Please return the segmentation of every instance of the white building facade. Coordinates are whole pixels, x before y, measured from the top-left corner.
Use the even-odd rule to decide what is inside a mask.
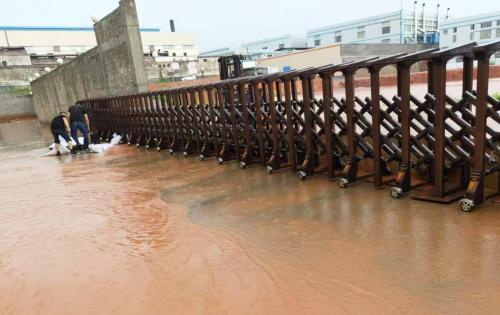
[[[76,56],[96,46],[97,45],[95,35],[93,28],[85,27],[36,27],[24,26],[20,27],[0,26],[0,47],[24,47],[30,56],[35,57],[53,57]],[[141,28],[141,36],[143,44],[143,51],[145,55],[164,56],[176,61],[185,61],[189,59],[197,60],[198,55],[197,38],[195,33],[177,32],[162,32],[157,28]]]
[[[440,48],[444,49],[450,47],[457,46],[472,42],[476,42],[479,44],[483,44],[494,41],[500,40],[500,11],[499,11],[489,13],[444,21],[441,26],[440,39]],[[462,65],[460,58],[450,61],[449,68],[454,68],[461,67]],[[500,63],[500,52],[498,52],[492,56],[491,63],[499,65]]]
[[[444,21],[441,26],[440,46],[442,48],[455,46],[471,42],[485,43],[496,40],[500,40],[500,11],[489,13]]]
[[[351,44],[358,43],[362,44],[373,43],[424,43],[437,44],[438,40],[438,23],[437,13],[434,15],[427,15],[423,9],[422,12],[407,12],[403,10],[396,11],[352,21],[346,22],[309,30],[307,32],[307,41],[308,47],[316,47],[338,43],[347,43]]]
[[[280,36],[272,37],[250,42],[244,43],[240,46],[243,51],[254,52],[260,52],[286,50],[298,50],[303,49],[307,47],[307,40],[302,36],[291,34],[288,34]]]

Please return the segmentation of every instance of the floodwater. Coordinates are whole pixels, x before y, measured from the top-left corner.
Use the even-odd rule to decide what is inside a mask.
[[[212,160],[200,162],[195,158],[184,158],[120,145],[102,154],[92,154],[54,158],[42,157],[49,135],[34,122],[0,124],[0,314],[444,314],[498,314],[500,310],[500,205],[492,201],[471,214],[461,213],[455,204],[445,206],[405,199],[392,200],[387,189],[374,190],[370,183],[359,183],[343,191],[320,175],[299,183],[289,171],[266,175],[260,166],[241,171],[234,162],[220,167]]]

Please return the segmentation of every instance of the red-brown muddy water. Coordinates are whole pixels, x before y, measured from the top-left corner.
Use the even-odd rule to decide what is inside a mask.
[[[361,183],[344,190],[320,176],[299,183],[289,171],[266,175],[260,166],[241,171],[234,162],[220,167],[212,159],[201,163],[195,158],[185,158],[119,145],[104,153],[57,158],[42,157],[45,134],[32,122],[0,124],[0,314],[394,314],[499,314],[500,307],[500,206],[492,202],[470,214],[461,213],[455,204],[444,206],[405,199],[393,200],[386,189],[375,191],[369,183]]]

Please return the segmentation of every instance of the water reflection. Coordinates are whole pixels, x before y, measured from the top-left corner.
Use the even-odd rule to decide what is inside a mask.
[[[83,314],[93,313],[122,314],[193,313],[226,314],[271,313],[275,314],[410,313],[492,313],[500,308],[500,247],[497,236],[500,232],[500,213],[493,202],[470,215],[460,214],[455,205],[445,206],[413,201],[409,199],[392,200],[385,189],[374,190],[370,183],[358,183],[343,191],[320,175],[299,183],[287,170],[267,176],[259,166],[242,171],[234,164],[219,166],[213,160],[204,162],[123,146],[115,147],[104,154],[71,156],[59,159],[43,157],[46,131],[35,123],[0,125],[2,147],[10,147],[0,151],[0,314],[60,313]]]

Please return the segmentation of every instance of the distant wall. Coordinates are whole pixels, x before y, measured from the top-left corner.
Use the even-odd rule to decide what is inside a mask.
[[[336,44],[336,45],[322,47],[289,53],[289,54],[261,59],[257,61],[258,66],[267,66],[272,68],[277,71],[283,71],[283,67],[290,67],[290,69],[296,69],[298,70],[310,67],[317,67],[332,64],[336,64],[341,62],[340,45]]]
[[[34,99],[34,105],[37,116],[41,122],[48,123],[52,117],[62,110],[67,110],[69,106],[78,100],[95,97],[128,94],[147,91],[147,80],[142,51],[142,43],[140,35],[136,9],[134,0],[121,0],[119,7],[94,25],[98,46],[88,51],[77,58],[60,66],[55,70],[39,78],[31,83]]]
[[[332,64],[338,64],[344,62],[378,56],[386,56],[401,53],[412,53],[430,48],[437,47],[436,45],[422,44],[335,44],[333,45],[293,52],[288,54],[257,60],[258,66],[268,66],[277,71],[283,71],[283,68],[288,66],[292,69],[302,69],[310,67],[317,67]],[[426,71],[425,64],[416,64],[411,71]],[[383,69],[382,74],[391,74],[395,73],[395,68],[387,67]],[[358,71],[357,76],[368,76],[368,71]]]
[[[36,73],[40,73],[40,66],[9,66],[5,67],[0,67],[0,86],[18,86],[22,85],[26,86],[29,85],[29,77],[34,78]]]
[[[0,94],[0,122],[5,121],[22,118],[28,118],[36,116],[33,104],[33,100],[32,96],[16,96],[5,94]]]
[[[368,44],[340,44],[340,51],[342,58],[343,62],[354,60],[358,60],[364,58],[376,56],[387,56],[396,54],[401,53],[408,53],[408,54],[432,48],[437,48],[439,45],[425,44],[401,44],[372,43]]]

